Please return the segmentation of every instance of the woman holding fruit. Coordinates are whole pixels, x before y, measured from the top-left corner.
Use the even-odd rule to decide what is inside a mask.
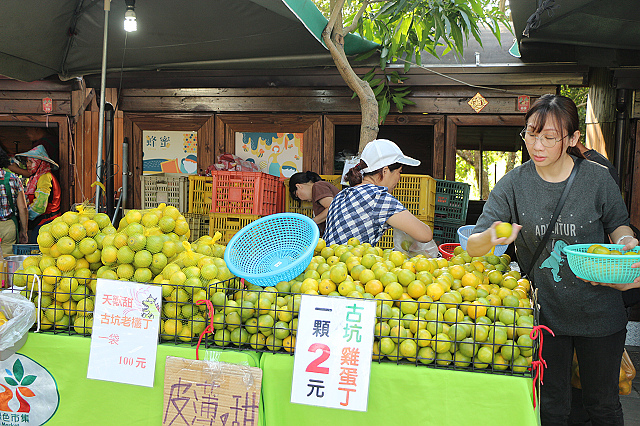
[[[433,237],[432,230],[404,207],[401,202],[390,194],[400,180],[403,165],[418,166],[420,161],[404,155],[396,144],[386,139],[377,139],[367,144],[362,152],[360,162],[348,172],[346,176],[350,184],[349,188],[344,189],[336,195],[329,208],[324,238],[327,244],[346,244],[350,238],[357,238],[360,242],[375,245],[389,227],[402,230],[416,241],[424,243],[431,242]]]
[[[492,191],[467,245],[470,256],[481,256],[497,245],[515,242],[518,260],[523,269],[530,265],[531,276],[537,288],[540,308],[540,323],[552,329],[556,336],[545,335],[541,356],[547,364],[541,389],[541,421],[543,425],[567,424],[571,407],[571,368],[574,349],[577,355],[583,392],[583,403],[593,424],[623,424],[622,408],[618,396],[618,382],[621,358],[625,343],[627,316],[621,291],[640,286],[640,278],[629,284],[614,284],[586,282],[576,277],[569,267],[560,247],[571,244],[601,242],[608,236],[626,251],[636,247],[638,242],[629,226],[629,217],[618,188],[605,167],[587,160],[581,164],[551,237],[537,260],[532,257],[543,236],[574,166],[574,158],[566,151],[577,144],[580,136],[577,109],[572,100],[563,96],[543,95],[525,116],[526,126],[520,134],[532,159],[503,176]],[[502,222],[514,222],[512,227]]]

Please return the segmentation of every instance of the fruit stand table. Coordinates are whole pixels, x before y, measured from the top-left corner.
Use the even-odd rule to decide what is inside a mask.
[[[195,347],[167,344],[158,345],[154,385],[153,388],[86,379],[91,339],[79,336],[58,335],[38,333],[30,333],[26,343],[18,353],[38,363],[53,376],[59,393],[59,407],[47,425],[151,425],[155,426],[162,425],[165,363],[167,356],[195,359]],[[241,364],[258,367],[260,354],[248,351],[242,352],[224,350],[219,352],[219,360],[230,363]],[[0,363],[0,368],[4,371],[3,376],[10,375],[5,369],[11,371],[17,357],[15,355]],[[27,398],[33,407],[36,403],[33,397]],[[25,364],[24,377],[30,374]],[[37,394],[35,387],[38,377],[37,375],[32,387]],[[174,426],[188,424],[175,421]],[[204,352],[201,347],[200,353],[201,359]],[[258,426],[263,424],[261,416]],[[33,424],[16,422],[21,425]]]
[[[374,362],[371,369],[368,412],[359,412],[324,408],[290,403],[294,357],[288,355],[264,353],[261,358],[261,366],[263,370],[263,383],[262,387],[265,421],[267,426],[306,425],[348,425],[352,426],[395,425],[491,425],[538,425],[538,415],[532,404],[532,379],[520,377],[445,370],[416,366]]]

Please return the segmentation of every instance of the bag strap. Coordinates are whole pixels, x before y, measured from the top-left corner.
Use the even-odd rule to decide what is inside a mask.
[[[554,227],[567,198],[570,189],[577,173],[580,165],[584,159],[582,158],[576,158],[575,163],[562,194],[559,200],[556,208],[553,214],[552,218],[542,239],[538,245],[529,266],[523,270],[524,275],[528,276],[549,239],[551,235],[551,231]]]

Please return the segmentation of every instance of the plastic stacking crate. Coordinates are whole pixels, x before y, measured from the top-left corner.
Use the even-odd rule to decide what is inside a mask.
[[[276,213],[277,205],[277,192],[278,178],[269,174],[258,172],[214,171],[211,177],[189,176],[189,213],[207,214],[214,213],[260,215],[266,215]]]
[[[435,205],[435,214],[434,219],[439,222],[444,221],[464,225],[466,220],[469,198],[470,185],[466,183],[442,180],[436,180]]]
[[[227,244],[236,233],[249,224],[261,217],[257,215],[238,215],[215,213],[209,214],[209,235],[213,236],[217,230],[222,234],[222,238],[218,242],[221,244]]]
[[[285,212],[298,213],[309,217],[313,216],[312,202],[300,202],[295,200],[291,195],[289,189],[289,179],[284,180],[285,200],[284,204]],[[340,190],[342,189],[341,180],[341,175],[321,175],[322,179],[332,184]]]
[[[189,242],[193,242],[201,237],[209,234],[209,215],[205,215],[189,213],[183,213],[184,216],[189,226],[190,232]]]
[[[457,229],[463,225],[458,224],[438,221],[436,220],[432,229],[433,229],[434,241],[439,245],[446,243],[453,243],[458,242],[458,236]]]
[[[154,208],[162,203],[176,207],[182,213],[187,212],[187,197],[189,185],[189,176],[177,173],[159,173],[151,175],[141,175],[141,206],[142,210]]]
[[[400,180],[391,194],[402,203],[411,213],[424,222],[428,223],[434,221],[434,213],[436,190],[436,180],[430,176],[424,175],[402,174]]]
[[[41,252],[38,244],[13,244],[12,249],[14,255],[36,255],[41,254]],[[6,252],[5,255],[9,255]]]

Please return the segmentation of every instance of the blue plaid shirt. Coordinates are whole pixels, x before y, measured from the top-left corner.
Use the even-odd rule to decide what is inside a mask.
[[[387,220],[395,214],[407,210],[402,204],[388,192],[388,188],[371,184],[362,184],[357,186],[344,189],[335,196],[329,208],[324,237],[327,245],[335,244],[346,244],[350,238],[355,237],[362,243],[369,243],[374,246],[389,227]]]
[[[9,186],[11,190],[11,196],[14,201],[15,208],[17,209],[17,196],[19,192],[24,190],[21,182],[17,175],[5,169],[0,169],[0,220],[7,220],[14,213],[18,213],[12,211],[7,195],[5,186],[4,184],[5,176],[9,175]]]

